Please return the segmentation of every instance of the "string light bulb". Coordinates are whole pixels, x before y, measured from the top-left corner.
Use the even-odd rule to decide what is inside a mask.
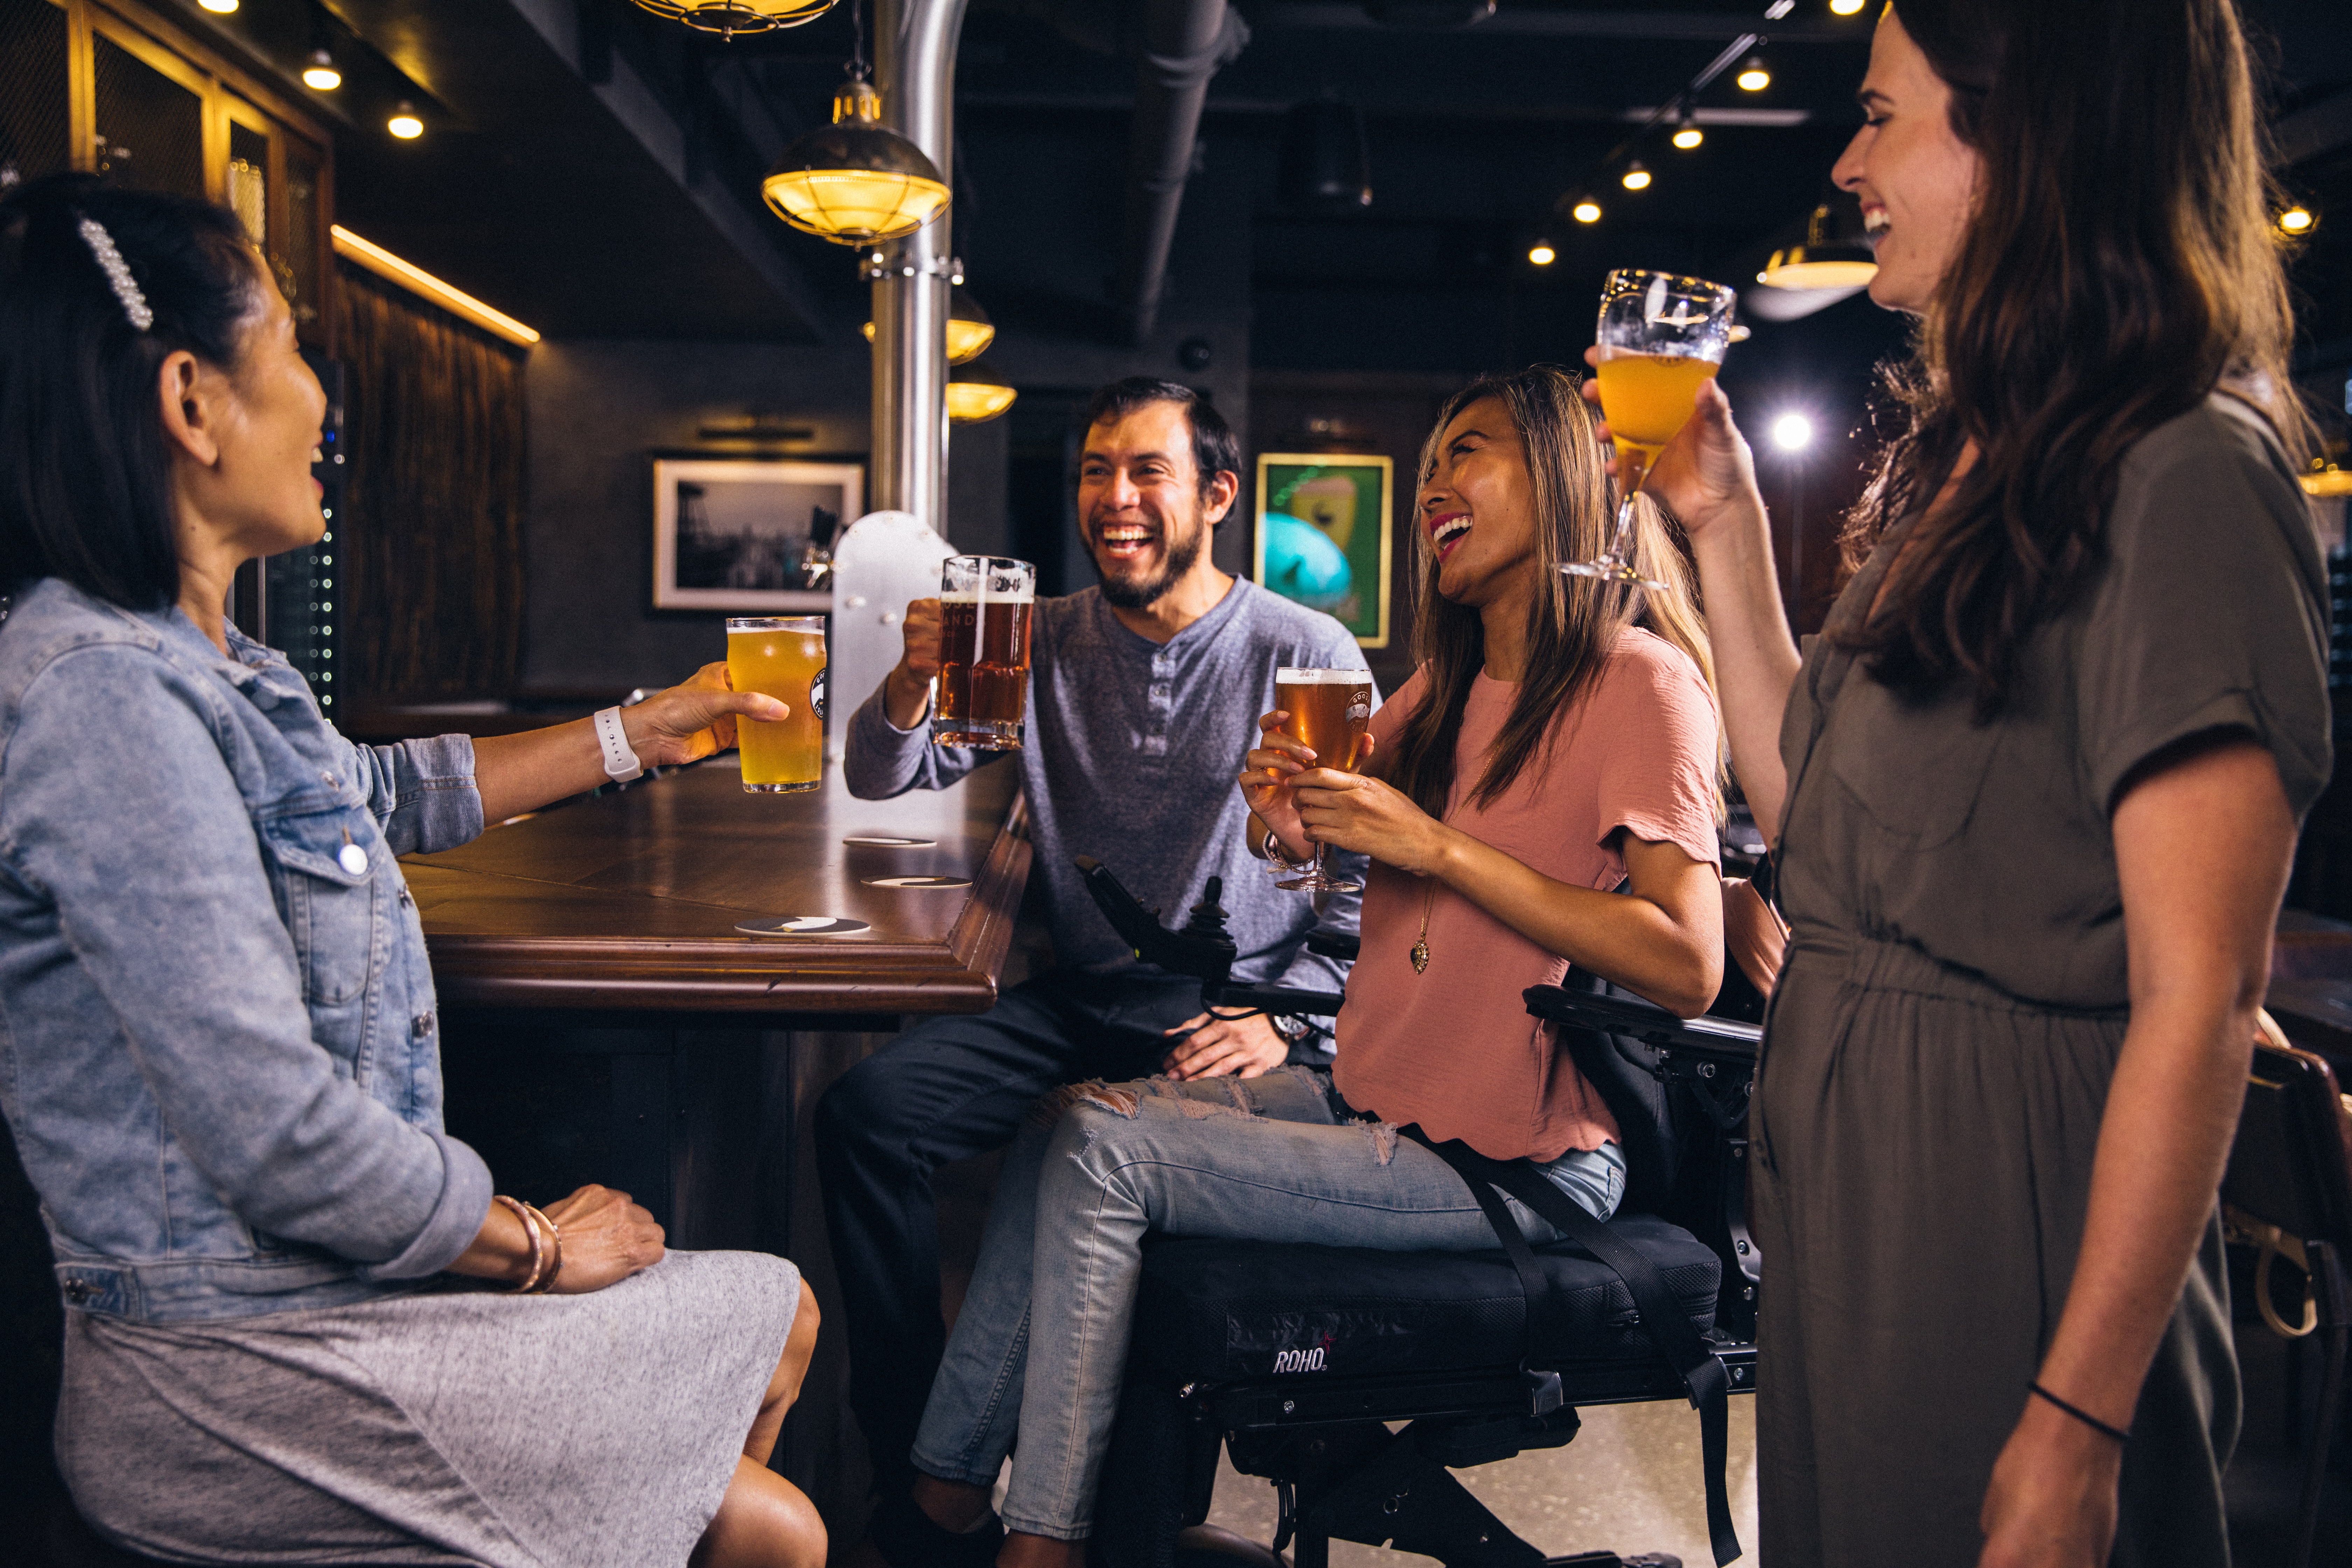
[[[424,123],[408,102],[404,100],[398,105],[394,114],[386,121],[386,129],[393,136],[404,140],[413,140],[421,136],[425,128]]]
[[[2315,216],[2306,207],[2297,205],[2281,213],[2276,220],[2277,226],[2282,232],[2290,236],[2300,236],[2310,231],[2315,225]]]
[[[1830,8],[1832,14],[1842,16],[1849,16],[1858,14],[1864,7],[1865,0],[1831,0]]]
[[[1602,216],[1602,209],[1596,202],[1588,197],[1578,200],[1571,211],[1571,216],[1579,223],[1589,225],[1597,223]]]
[[[1557,259],[1557,253],[1548,239],[1538,238],[1528,252],[1528,262],[1538,267],[1545,267],[1552,264]]]
[[[1652,174],[1642,163],[1637,161],[1629,164],[1622,178],[1622,184],[1630,191],[1643,191],[1652,184]]]
[[[199,0],[202,8],[208,12],[222,15],[233,14],[238,9],[239,0]]]
[[[305,86],[319,91],[334,91],[341,86],[342,78],[328,50],[322,47],[313,51],[300,77]]]
[[[1750,92],[1759,92],[1769,87],[1771,76],[1759,55],[1750,55],[1736,79],[1737,84],[1741,89]]]
[[[1704,144],[1705,132],[1699,127],[1692,111],[1685,108],[1670,141],[1675,148],[1685,151],[1694,150]]]

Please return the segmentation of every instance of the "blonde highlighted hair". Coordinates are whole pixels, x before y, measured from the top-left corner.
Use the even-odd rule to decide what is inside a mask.
[[[1643,575],[1667,584],[1663,590],[1639,590],[1619,583],[1563,574],[1560,565],[1601,554],[1614,525],[1612,492],[1579,378],[1556,367],[1541,366],[1476,380],[1447,400],[1423,447],[1419,476],[1431,473],[1444,430],[1464,410],[1485,399],[1501,403],[1521,439],[1535,515],[1537,590],[1528,613],[1527,668],[1513,705],[1468,798],[1490,805],[1537,759],[1555,718],[1584,695],[1627,627],[1642,626],[1689,655],[1713,693],[1716,672],[1693,570],[1664,513],[1646,497],[1637,497],[1633,563]],[[1415,663],[1426,678],[1427,692],[1373,770],[1433,816],[1443,816],[1455,785],[1455,752],[1469,693],[1485,661],[1483,624],[1476,609],[1447,602],[1437,591],[1437,563],[1426,530],[1414,525]],[[1718,719],[1717,811],[1721,816],[1721,737]]]

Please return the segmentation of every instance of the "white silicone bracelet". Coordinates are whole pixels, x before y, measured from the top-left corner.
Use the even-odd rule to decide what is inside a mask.
[[[630,782],[641,776],[643,768],[639,759],[630,745],[620,718],[620,710],[616,705],[599,711],[593,717],[593,722],[603,752],[605,771],[616,782]]]

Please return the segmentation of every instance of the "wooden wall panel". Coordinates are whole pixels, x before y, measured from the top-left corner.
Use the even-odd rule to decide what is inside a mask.
[[[339,349],[346,366],[349,529],[344,554],[350,607],[348,650],[358,696],[380,700],[499,697],[511,693],[518,679],[524,602],[525,399],[522,354],[497,339],[361,269],[339,265]]]

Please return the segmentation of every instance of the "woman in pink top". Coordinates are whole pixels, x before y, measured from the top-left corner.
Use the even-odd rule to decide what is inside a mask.
[[[1490,1248],[1494,1236],[1466,1186],[1438,1156],[1396,1133],[1406,1122],[1500,1159],[1532,1158],[1572,1199],[1606,1219],[1622,1196],[1625,1167],[1609,1113],[1519,994],[1577,966],[1687,1016],[1702,1011],[1718,989],[1723,939],[1716,831],[1719,745],[1706,644],[1683,561],[1646,502],[1636,563],[1670,587],[1644,595],[1556,570],[1601,551],[1610,502],[1589,416],[1570,375],[1538,368],[1478,383],[1451,400],[1425,449],[1417,519],[1421,670],[1375,718],[1369,773],[1318,769],[1272,713],[1242,776],[1259,838],[1297,860],[1326,842],[1370,856],[1359,958],[1338,1023],[1339,1081],[1298,1066],[1255,1077],[1079,1085],[1056,1092],[1008,1156],[977,1269],[911,1456],[921,1477],[893,1533],[928,1561],[1076,1566],[1089,1531],[1097,1477],[1116,1407],[1146,1231],[1416,1250]],[[1019,1436],[1001,1528],[988,1518],[989,1489]],[[1538,1243],[1557,1239],[1549,1223],[1512,1202],[1520,1229]]]

